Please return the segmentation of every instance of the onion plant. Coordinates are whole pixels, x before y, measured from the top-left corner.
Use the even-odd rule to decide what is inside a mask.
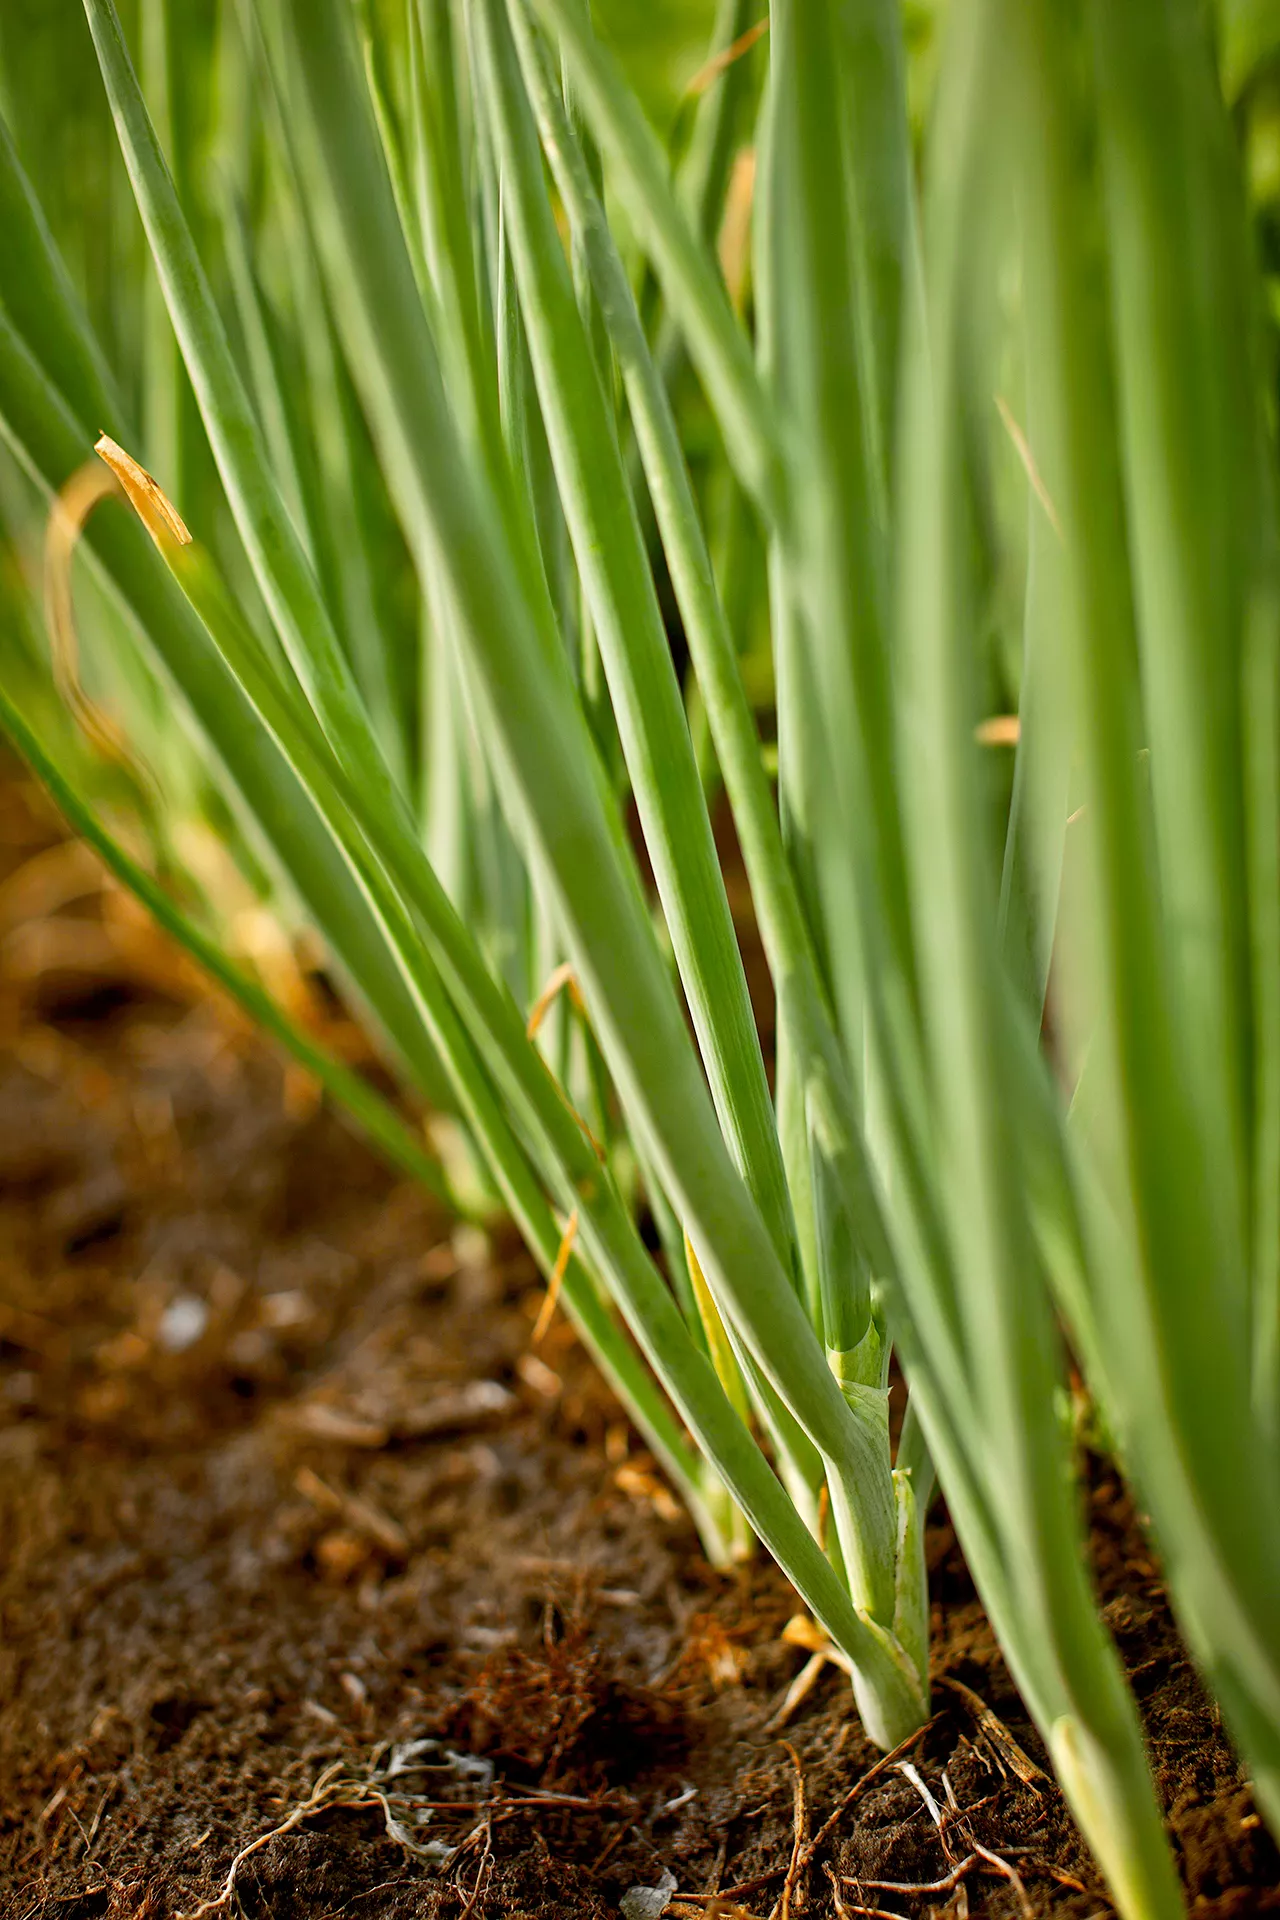
[[[1234,1732],[1268,1819],[1280,1824],[1280,607],[1266,325],[1232,130],[1199,0],[952,0],[917,167],[897,0],[722,0],[709,62],[666,150],[582,0],[222,0],[198,31],[172,0],[143,0],[140,83],[112,0],[83,4],[150,257],[139,409],[121,397],[10,140],[0,140],[0,420],[27,483],[61,499],[96,447],[123,496],[86,519],[81,546],[97,578],[85,667],[124,722],[154,859],[168,795],[213,812],[280,916],[312,926],[409,1093],[448,1115],[721,1562],[759,1536],[850,1664],[864,1727],[889,1749],[930,1712],[923,1526],[936,1466],[979,1590],[1068,1797],[1126,1916],[1180,1911],[1135,1711],[1089,1584],[1063,1398],[1065,1329],[1154,1528],[1184,1633]],[[407,1169],[449,1190],[407,1123],[314,1044],[227,952],[226,933],[159,886],[27,646],[0,721],[112,868]],[[712,829],[720,786],[735,827],[776,1002],[776,1081],[771,1089]],[[219,83],[199,134],[181,80],[186,34]],[[777,746],[762,741],[749,652],[766,633]],[[156,700],[176,702],[187,747],[169,765]],[[894,1448],[888,1383],[896,1348],[910,1393]],[[1227,32],[1236,93],[1253,42]],[[748,259],[737,196],[755,180]]]

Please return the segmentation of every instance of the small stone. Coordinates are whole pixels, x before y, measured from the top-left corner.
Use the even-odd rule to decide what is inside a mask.
[[[625,1920],[658,1920],[667,1910],[679,1883],[669,1869],[664,1869],[659,1884],[655,1887],[635,1885],[622,1896],[619,1909]]]
[[[176,1354],[187,1350],[197,1343],[204,1333],[209,1323],[209,1310],[206,1302],[198,1296],[190,1294],[179,1294],[165,1307],[157,1329],[157,1341],[165,1351]]]

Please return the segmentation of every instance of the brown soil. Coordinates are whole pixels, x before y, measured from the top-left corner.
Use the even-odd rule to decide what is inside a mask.
[[[1003,1666],[943,1514],[930,1529],[935,1669],[937,1714],[908,1758],[947,1817],[940,1835],[915,1784],[862,1739],[844,1678],[830,1665],[783,1727],[775,1717],[807,1655],[780,1637],[796,1599],[763,1560],[733,1578],[716,1574],[563,1321],[530,1353],[540,1286],[521,1250],[457,1234],[422,1195],[389,1176],[87,868],[79,852],[39,856],[57,837],[25,785],[0,785],[0,1914],[4,1920],[162,1920],[216,1899],[239,1850],[292,1822],[241,1862],[227,1913],[279,1920],[614,1916],[627,1889],[677,1881],[671,1914],[1098,1915],[1110,1910],[1056,1790],[1017,1771],[1046,1758]],[[1093,1462],[1089,1494],[1100,1587],[1140,1701],[1188,1895],[1204,1917],[1280,1912],[1280,1861],[1177,1642],[1154,1563],[1115,1474]],[[948,1889],[903,1891],[945,1877],[979,1845],[989,1851]],[[398,1844],[404,1838],[458,1849],[441,1864]]]

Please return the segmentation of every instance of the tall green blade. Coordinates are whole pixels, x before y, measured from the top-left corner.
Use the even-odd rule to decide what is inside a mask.
[[[983,322],[972,290],[992,206],[987,116],[999,49],[1020,55],[1009,76],[1021,110],[1045,144],[1022,146],[1030,223],[1043,222],[1044,177],[1059,160],[1060,131],[1047,34],[1034,12],[978,2],[952,19],[948,83],[933,135],[934,169],[924,234],[929,339],[916,341],[901,444],[899,640],[904,810],[936,1137],[936,1153],[969,1365],[977,1382],[980,1413],[963,1444],[978,1474],[1000,1489],[977,1533],[975,1569],[1013,1669],[1055,1758],[1068,1799],[1097,1851],[1125,1912],[1174,1915],[1181,1907],[1133,1709],[1087,1584],[1064,1459],[1065,1438],[1052,1407],[1057,1370],[1048,1301],[1033,1245],[1020,1159],[1022,1089],[1013,1062],[1012,1016],[996,941],[995,884],[985,846],[978,719],[972,534],[965,460],[974,334]],[[993,1531],[1004,1572],[988,1594],[982,1574]],[[906,1275],[915,1321],[929,1312],[919,1276]],[[961,1527],[968,1488],[960,1475]]]
[[[1202,10],[1195,0],[1136,0],[1132,6],[1091,6],[1108,220],[1125,480],[1159,869],[1186,1069],[1205,1120],[1199,1149],[1211,1170],[1219,1273],[1233,1296],[1220,1303],[1239,1333],[1248,1190],[1248,942],[1241,767],[1241,668],[1245,610],[1260,561],[1258,385],[1245,213],[1232,134],[1217,86]]]
[[[780,509],[779,433],[753,368],[748,342],[732,311],[723,282],[676,197],[658,141],[611,56],[595,38],[582,0],[534,0],[534,11],[554,32],[593,137],[611,171],[612,180],[659,276],[670,312],[683,332],[688,349],[717,414],[727,450],[747,490],[766,512]]]
[[[505,0],[480,0],[486,70],[503,163],[504,209],[520,282],[525,324],[563,502],[602,655],[646,842],[722,1130],[766,1221],[784,1267],[793,1263],[794,1232],[785,1177],[755,1024],[680,693],[616,438],[545,189],[541,156],[506,17]]]

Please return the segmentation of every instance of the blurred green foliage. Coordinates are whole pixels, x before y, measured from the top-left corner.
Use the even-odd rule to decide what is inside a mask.
[[[43,209],[131,407],[139,407],[143,337],[142,290],[151,267],[113,129],[80,0],[2,0],[0,7],[0,108],[29,177],[40,182]],[[594,13],[601,34],[616,47],[651,117],[664,130],[675,118],[683,90],[707,53],[716,0],[597,0]],[[183,92],[181,109],[207,139],[216,88],[216,30],[219,0],[185,0],[184,33],[202,43],[200,54],[179,63],[174,79]],[[140,0],[120,0],[119,13],[130,45],[139,46]],[[187,206],[197,223],[211,209]]]

